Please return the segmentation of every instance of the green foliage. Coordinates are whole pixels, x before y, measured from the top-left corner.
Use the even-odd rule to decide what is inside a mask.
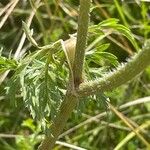
[[[106,20],[105,20],[101,22],[97,25],[94,25],[90,27],[90,31],[93,32],[97,33],[100,29],[100,32],[105,32],[106,29],[111,32],[116,34],[118,33],[125,36],[134,46],[137,51],[139,49],[137,44],[132,33],[131,32],[129,28],[123,25],[118,23],[119,21],[119,20],[115,18],[111,18]],[[118,31],[117,32],[117,33],[114,32]]]
[[[25,105],[30,111],[33,117],[37,119],[42,121],[42,125],[43,125],[45,129],[45,125],[46,117],[51,116],[50,120],[53,118],[62,101],[62,97],[64,96],[64,92],[66,88],[66,83],[68,76],[67,69],[65,65],[60,66],[61,62],[63,62],[63,56],[61,51],[61,47],[56,46],[54,45],[53,49],[55,49],[55,53],[52,52],[54,51],[48,52],[52,49],[52,45],[47,46],[39,47],[35,40],[33,38],[27,25],[23,21],[23,27],[26,34],[30,42],[36,47],[42,49],[32,53],[28,56],[24,58],[20,61],[20,64],[16,70],[16,72],[13,76],[8,87],[8,92],[10,96],[15,98],[16,91],[21,91],[19,92],[23,97]],[[86,58],[88,66],[93,62],[99,66],[98,68],[103,66],[111,64],[114,66],[118,65],[117,57],[111,53],[107,52],[103,52],[108,49],[110,44],[103,44],[95,48],[97,49],[89,50],[86,54]],[[113,28],[120,33],[125,35],[132,43],[135,43],[134,39],[131,33],[128,28],[124,27],[123,25],[119,25],[117,19],[109,19],[102,22],[95,26],[90,28],[89,32],[93,32],[93,33],[97,30],[103,31],[105,27],[109,30]],[[94,76],[93,71],[89,72],[87,67],[87,78],[91,78]],[[89,38],[90,40],[90,35]]]
[[[64,66],[60,66],[60,62],[57,60],[56,64],[51,55],[47,53],[42,54],[37,51],[36,53],[32,54],[31,54],[22,60],[15,73],[10,80],[7,88],[8,93],[11,98],[16,96],[16,92],[17,92],[23,96],[23,98],[25,105],[30,111],[32,116],[38,120],[42,121],[42,124],[45,128],[45,118],[49,116],[52,118],[59,107],[61,101],[64,94],[62,91],[65,90],[67,74],[65,68],[64,70]]]
[[[18,62],[16,60],[9,58],[11,59],[9,59],[5,57],[1,56],[2,51],[2,47],[0,53],[0,73],[2,73],[8,70],[15,70],[17,67],[18,66]]]

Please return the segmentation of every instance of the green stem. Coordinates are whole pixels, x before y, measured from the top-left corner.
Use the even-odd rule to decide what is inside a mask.
[[[71,114],[73,110],[76,106],[78,102],[78,100],[76,96],[72,93],[68,93],[67,92],[66,97],[61,106],[60,111],[54,121],[51,127],[50,127],[48,135],[47,135],[39,147],[38,150],[52,150],[52,148],[53,148],[58,137],[61,133],[66,124],[67,121]]]
[[[114,3],[116,7],[121,18],[125,26],[129,27],[129,26],[124,15],[123,10],[123,9],[120,5],[118,1],[119,0],[114,0]]]
[[[74,90],[74,86],[72,86],[71,82],[70,80],[68,87],[66,95],[64,101],[63,101],[59,110],[60,110],[57,114],[50,128],[49,129],[48,133],[43,141],[39,147],[38,150],[50,150],[53,148],[58,137],[60,135],[66,124],[66,123],[72,112],[78,103],[78,98],[76,95],[76,91]],[[84,57],[85,53],[86,41],[88,27],[89,15],[90,4],[90,0],[80,0],[80,9],[78,26],[77,41],[75,58],[74,65],[74,81],[80,81],[77,83],[80,83],[82,75]]]
[[[145,47],[135,56],[126,63],[119,67],[114,71],[107,74],[106,75],[105,77],[84,83],[81,84],[77,93],[79,95],[82,97],[85,96],[87,96],[98,93],[99,92],[103,92],[112,90],[121,85],[127,82],[133,78],[141,72],[149,65],[150,65],[150,41],[147,41],[147,43]]]
[[[78,87],[79,85],[82,81],[83,64],[84,60],[86,44],[87,33],[88,29],[89,17],[89,13],[91,0],[80,0],[80,9],[78,21],[78,26],[77,37],[77,41],[75,55],[73,70],[74,75],[74,79],[75,87]]]

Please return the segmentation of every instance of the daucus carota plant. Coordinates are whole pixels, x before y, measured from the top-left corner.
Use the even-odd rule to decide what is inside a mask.
[[[131,58],[124,64],[118,65],[115,57],[108,53],[100,52],[90,49],[86,49],[87,37],[90,38],[90,34],[96,34],[100,31],[99,40],[103,39],[108,35],[112,33],[122,34],[124,36],[132,43],[136,50],[139,49],[135,41],[133,36],[128,28],[118,23],[118,19],[108,19],[98,24],[89,27],[90,9],[91,0],[80,0],[80,7],[78,21],[77,37],[70,37],[73,39],[68,41],[59,40],[49,45],[41,46],[38,45],[32,36],[31,32],[27,25],[23,21],[23,28],[28,39],[34,47],[36,47],[38,50],[17,61],[0,57],[0,71],[14,70],[14,74],[10,80],[7,90],[12,99],[15,92],[15,95],[19,89],[24,101],[25,105],[30,111],[33,117],[41,121],[42,122],[42,126],[45,132],[45,137],[38,149],[41,150],[51,150],[54,146],[56,141],[63,130],[69,117],[79,102],[93,95],[107,91],[109,91],[125,83],[133,78],[145,69],[150,63],[150,41],[148,40],[140,51]],[[113,58],[114,66],[116,67],[114,70],[102,75],[104,77],[98,77],[93,80],[85,79],[84,75],[86,72],[84,68],[90,60],[100,56],[109,56],[109,58]],[[105,44],[102,48],[107,48],[110,46]],[[85,56],[87,56],[87,60],[85,60]],[[46,118],[50,117],[50,119]]]

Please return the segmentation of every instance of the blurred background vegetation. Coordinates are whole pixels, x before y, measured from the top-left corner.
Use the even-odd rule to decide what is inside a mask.
[[[100,97],[101,101],[92,101],[92,100],[81,105],[85,108],[77,108],[70,118],[66,127],[59,140],[63,143],[58,143],[55,148],[57,150],[63,150],[72,149],[74,148],[66,148],[74,145],[79,146],[74,149],[81,149],[81,147],[88,150],[109,150],[113,149],[122,142],[125,144],[119,149],[138,150],[145,150],[146,148],[144,143],[136,136],[131,137],[125,142],[126,137],[133,132],[115,113],[110,111],[105,103],[105,96],[109,97],[111,104],[118,108],[121,113],[125,115],[132,125],[136,128],[143,125],[146,125],[148,120],[150,120],[150,66],[136,78],[124,85],[110,92],[104,93],[104,97]],[[73,34],[76,33],[77,27],[77,21],[79,1],[77,0],[32,0],[28,1],[24,0],[0,0],[0,47],[2,50],[2,56],[9,58],[14,58],[18,60],[24,56],[36,50],[29,41],[25,39],[24,33],[22,29],[22,21],[25,21],[34,31],[34,37],[39,45],[47,45],[61,39],[65,40],[69,38],[69,34]],[[6,96],[6,91],[9,79],[12,76],[13,72],[12,70],[3,80],[4,72],[1,72],[0,81],[0,150],[31,150],[36,149],[43,136],[41,129],[41,122],[32,119],[32,117],[29,111],[25,106],[21,96],[19,92],[16,92],[16,105],[13,104],[11,98]],[[107,19],[112,18],[119,19],[119,23],[129,28],[133,34],[137,45],[142,48],[143,44],[150,36],[150,0],[93,0],[91,8],[90,19],[91,17],[90,25],[95,25]],[[119,63],[126,62],[128,57],[132,56],[137,50],[126,37],[116,34],[110,34],[95,45],[100,48],[100,45],[103,45],[104,52],[97,58],[98,55],[94,55],[91,60],[87,58],[88,64],[96,74],[101,73],[108,69],[114,68]],[[150,124],[147,128],[142,130],[141,135],[145,138],[147,142],[150,142]],[[98,38],[99,34],[88,39],[88,45]],[[67,143],[68,143],[68,146],[62,146]],[[109,43],[109,45],[104,45]]]

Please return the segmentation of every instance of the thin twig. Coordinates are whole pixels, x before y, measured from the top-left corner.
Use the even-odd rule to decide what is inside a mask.
[[[72,128],[71,128],[60,135],[59,138],[61,138],[71,133],[85,125],[96,121],[97,120],[101,121],[100,120],[100,118],[101,118],[107,115],[107,112],[103,112],[99,114],[88,119],[77,125]],[[120,110],[133,106],[145,103],[150,103],[150,96],[148,97],[146,97],[135,100],[131,102],[128,102],[118,107],[119,111]]]
[[[120,147],[122,147],[131,139],[136,135],[135,132],[130,132],[122,141],[117,144],[117,145],[114,149],[114,150],[118,150],[122,148]],[[142,125],[135,129],[137,133],[138,131],[139,133],[139,131],[149,127],[150,125],[150,121],[146,121],[148,122],[142,124]]]
[[[23,135],[18,135],[10,134],[6,134],[0,133],[0,138],[16,138],[20,136],[21,136]]]
[[[73,145],[65,142],[57,141],[56,140],[56,144],[58,144],[72,149],[77,150],[86,150],[86,149]]]
[[[143,143],[144,144],[146,145],[148,149],[150,149],[150,145],[146,139],[132,126],[128,120],[130,119],[128,118],[127,120],[126,118],[123,114],[118,111],[114,106],[109,103],[108,102],[109,107],[111,110],[112,111],[127,125],[131,130],[132,128],[132,130]]]
[[[14,0],[13,0],[9,2],[5,7],[0,10],[0,16],[2,16],[5,11],[13,4]]]
[[[14,1],[14,2],[7,12],[5,16],[4,16],[0,22],[0,30],[4,24],[9,16],[12,12],[19,1],[20,0],[18,0]]]

